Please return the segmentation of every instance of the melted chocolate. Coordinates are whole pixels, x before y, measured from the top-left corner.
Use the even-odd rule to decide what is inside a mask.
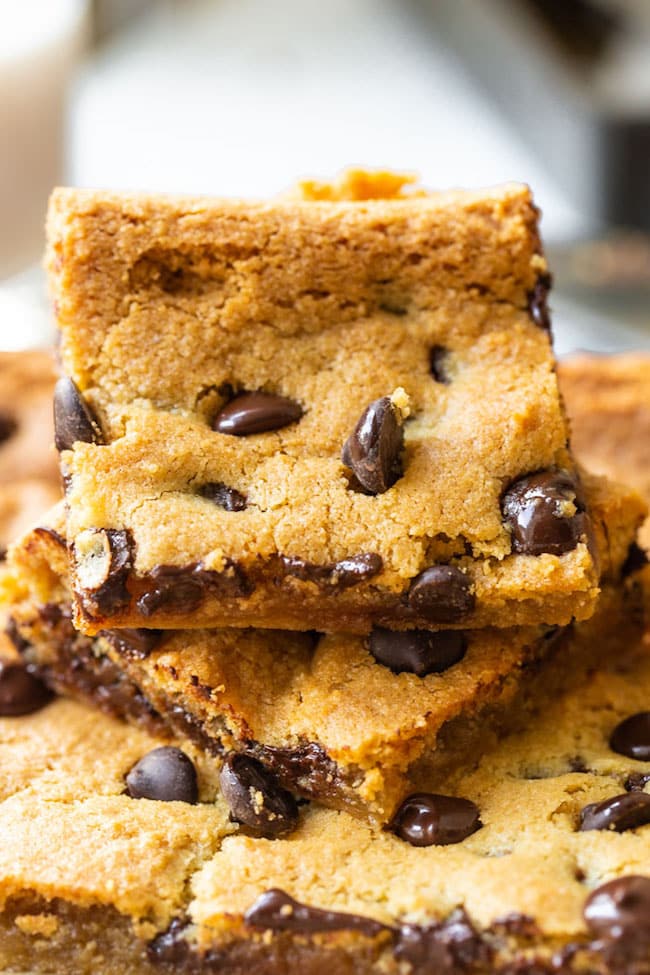
[[[475,607],[476,599],[471,587],[471,580],[457,567],[446,565],[435,565],[425,570],[412,580],[407,596],[408,605],[417,615],[432,623],[450,623],[459,622],[471,614]]]
[[[199,562],[184,566],[164,565],[156,566],[150,573],[139,580],[139,587],[145,590],[137,601],[138,610],[145,617],[153,616],[157,612],[186,615],[196,610],[201,604],[208,593],[241,596],[250,594],[251,588],[240,569],[230,564],[224,573],[205,569]]]
[[[304,581],[312,582],[318,585],[339,590],[343,590],[361,582],[366,581],[382,571],[383,563],[381,556],[374,553],[364,553],[333,563],[320,565],[297,558],[285,556],[281,556],[281,563],[286,575],[294,576]]]
[[[346,930],[356,931],[365,936],[372,938],[389,929],[384,924],[358,915],[319,909],[300,903],[281,890],[275,888],[262,893],[245,915],[245,921],[249,926],[274,931],[287,931],[306,934]]]
[[[550,470],[527,475],[513,482],[504,493],[501,504],[504,521],[511,533],[513,552],[531,555],[551,554],[560,555],[573,550],[587,531],[587,519],[577,483],[567,472]]]

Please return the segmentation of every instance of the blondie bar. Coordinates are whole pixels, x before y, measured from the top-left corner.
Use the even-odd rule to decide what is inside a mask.
[[[367,633],[372,627],[441,629],[566,623],[590,615],[599,589],[585,501],[571,458],[555,375],[546,302],[549,278],[538,235],[537,212],[527,188],[513,185],[489,191],[428,194],[405,190],[400,179],[358,173],[334,189],[311,184],[302,196],[262,203],[56,190],[48,217],[48,263],[66,374],[56,396],[57,440],[65,475],[77,625],[91,635],[110,627],[259,627]]]
[[[378,830],[345,813],[306,805],[290,838],[257,839],[230,822],[199,759],[187,745],[186,758],[195,765],[199,795],[164,802],[169,779],[158,777],[158,800],[130,795],[133,766],[164,744],[73,702],[57,701],[27,716],[0,718],[0,752],[3,756],[2,837],[0,848],[0,968],[83,975],[181,975],[187,973],[345,975],[537,975],[555,972],[565,975],[647,975],[650,965],[650,741],[647,703],[650,692],[650,655],[638,640],[618,640],[613,616],[609,633],[596,642],[603,663],[576,692],[540,694],[537,713],[520,732],[491,748],[473,771],[453,772],[433,787],[424,777],[389,829]],[[570,679],[571,661],[560,661],[561,675]]]
[[[385,823],[408,788],[413,767],[426,752],[440,775],[447,765],[473,764],[479,752],[501,728],[512,724],[534,698],[536,679],[546,660],[564,658],[591,663],[597,658],[593,636],[608,631],[607,607],[624,599],[634,626],[634,597],[618,579],[645,508],[636,494],[585,474],[585,487],[603,560],[604,591],[594,620],[578,628],[538,627],[476,631],[392,631],[376,627],[369,636],[262,630],[202,630],[170,631],[115,629],[90,638],[72,627],[63,513],[60,508],[11,549],[3,587],[11,615],[10,631],[24,658],[56,691],[81,696],[111,713],[157,729],[162,716],[176,735],[187,738],[226,765],[238,754],[261,764],[286,790]]]

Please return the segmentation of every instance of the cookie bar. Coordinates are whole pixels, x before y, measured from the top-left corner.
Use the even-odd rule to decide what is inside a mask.
[[[12,549],[4,589],[11,606],[11,632],[24,657],[57,691],[82,696],[114,714],[146,723],[164,718],[175,734],[188,738],[221,761],[239,753],[262,763],[283,787],[299,795],[385,823],[406,791],[413,766],[425,752],[433,753],[438,772],[449,764],[474,763],[477,753],[533,699],[538,665],[549,658],[594,661],[593,633],[603,630],[605,609],[598,610],[592,627],[584,632],[544,627],[480,631],[396,632],[376,627],[368,637],[265,630],[105,630],[94,639],[77,633],[72,626],[62,510],[58,510]],[[603,575],[610,583],[617,580],[645,508],[633,492],[586,474],[585,488],[604,558]]]
[[[17,668],[5,639],[0,646],[0,750],[3,772],[0,782],[2,841],[0,848],[0,970],[93,973],[139,972],[138,963],[146,964],[146,942],[165,929],[176,914],[186,908],[188,879],[218,848],[223,836],[234,830],[209,763],[187,746],[186,760],[198,784],[198,794],[166,802],[137,799],[129,794],[132,770],[153,753],[159,758],[176,757],[164,739],[157,739],[73,701],[57,700],[47,703],[11,670]],[[159,764],[159,783],[171,793],[173,789]],[[133,968],[125,962],[127,946],[133,953]]]
[[[577,456],[587,468],[635,486],[646,498],[650,500],[650,355],[637,352],[609,356],[575,355],[560,362],[558,368],[560,386],[572,424],[572,446]],[[650,550],[650,521],[641,531],[640,544]]]
[[[514,185],[481,192],[409,193],[399,178],[358,173],[331,190],[311,184],[304,196],[259,203],[56,190],[48,217],[48,263],[66,374],[57,393],[58,442],[66,478],[76,624],[90,635],[113,627],[260,627],[365,633],[373,626],[438,629],[567,623],[592,613],[599,579],[590,547],[589,517],[567,445],[567,431],[559,400],[545,299],[550,282],[536,227],[538,214],[527,188]]]
[[[34,350],[26,352],[0,352],[0,553],[3,557],[9,542],[19,535],[60,497],[60,478],[56,454],[53,449],[52,398],[56,377],[52,356],[43,351]]]
[[[605,663],[576,691],[539,697],[539,710],[523,730],[490,749],[473,771],[453,772],[434,788],[424,778],[389,830],[378,830],[344,813],[305,805],[291,837],[270,840],[252,836],[228,822],[195,756],[201,802],[152,800],[132,798],[132,770],[161,743],[73,702],[58,701],[31,715],[0,719],[0,751],[4,758],[0,860],[0,968],[45,973],[164,975],[204,972],[321,975],[326,971],[355,975],[449,975],[646,974],[650,957],[649,893],[650,879],[650,743],[647,704],[650,688],[650,654],[638,641],[617,639],[614,617],[600,647]],[[568,678],[571,664],[563,659],[561,669]]]

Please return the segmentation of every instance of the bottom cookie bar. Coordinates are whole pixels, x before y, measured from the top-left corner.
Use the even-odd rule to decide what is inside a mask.
[[[288,838],[261,839],[230,823],[200,754],[186,750],[197,772],[198,794],[169,800],[170,779],[159,772],[148,778],[158,797],[133,798],[144,779],[132,774],[161,742],[74,702],[55,701],[28,715],[0,718],[0,823],[0,969],[83,975],[180,975],[184,973],[341,975],[548,975],[552,974],[646,975],[650,970],[650,720],[650,648],[626,631],[630,619],[611,608],[600,631],[602,665],[575,692],[539,694],[538,711],[521,731],[488,750],[474,770],[455,771],[432,785],[423,777],[388,829],[376,829],[343,812],[304,805]],[[557,671],[570,678],[570,660],[562,660]],[[1,697],[6,708],[6,679],[0,676]]]
[[[235,761],[271,777],[294,794],[385,823],[408,790],[413,768],[426,751],[439,776],[448,765],[472,765],[493,736],[510,725],[536,692],[538,670],[545,660],[565,657],[588,663],[598,658],[591,641],[582,637],[593,629],[530,628],[445,633],[373,631],[368,639],[348,634],[323,635],[276,631],[180,631],[114,630],[90,639],[73,631],[65,549],[58,513],[49,527],[37,528],[12,549],[10,560],[11,633],[23,655],[57,691],[79,695],[115,715],[158,727],[160,714],[174,734],[186,737],[229,767]],[[634,495],[592,479],[587,483],[593,512],[603,505],[601,550],[605,577],[614,580],[632,539],[642,509]]]

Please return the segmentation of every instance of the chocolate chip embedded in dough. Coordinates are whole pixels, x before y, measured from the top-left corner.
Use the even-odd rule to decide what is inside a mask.
[[[436,345],[430,349],[429,359],[430,371],[434,379],[439,383],[446,385],[451,384],[451,378],[449,372],[449,352],[444,346]]]
[[[574,479],[567,472],[550,470],[536,473],[518,479],[509,486],[502,497],[502,512],[505,523],[511,534],[513,553],[536,555],[547,554],[560,555],[574,549],[586,532],[586,518],[578,487]]]
[[[281,556],[281,562],[285,573],[305,581],[341,590],[345,589],[368,580],[383,570],[383,562],[382,557],[375,553],[361,553],[333,563],[319,564],[310,562],[297,557]]]
[[[528,296],[528,305],[530,314],[533,321],[538,327],[547,332],[551,332],[551,320],[547,301],[552,282],[551,274],[543,274],[538,279],[533,289]]]
[[[354,930],[368,937],[373,937],[389,929],[383,923],[356,914],[324,910],[306,905],[294,899],[281,889],[273,888],[261,894],[245,914],[245,921],[247,925],[267,930],[284,931],[307,934],[331,931]]]
[[[177,964],[188,961],[191,957],[190,943],[185,935],[190,926],[186,919],[177,917],[173,919],[166,930],[158,934],[147,946],[147,958],[154,963],[160,963],[164,962]]]
[[[85,610],[92,616],[109,616],[128,606],[130,602],[130,595],[126,587],[126,583],[133,564],[133,544],[130,532],[116,529],[85,529],[76,537],[73,547],[75,566],[76,583]]]
[[[12,413],[5,409],[0,409],[0,444],[1,444],[10,439],[16,432],[18,428],[18,422]]]
[[[637,772],[635,773],[631,773],[624,782],[624,787],[627,792],[643,792],[650,779],[650,773],[645,773]]]
[[[246,509],[247,505],[247,500],[245,496],[235,489],[221,482],[211,482],[202,486],[199,490],[199,495],[213,502],[228,512],[242,511]]]
[[[474,610],[476,599],[471,587],[471,580],[457,567],[445,565],[436,565],[425,570],[412,580],[407,597],[409,606],[419,616],[433,623],[451,623],[463,620]]]
[[[31,714],[46,705],[52,698],[52,694],[48,689],[24,664],[4,661],[0,661],[0,716],[19,716]]]
[[[344,445],[342,452],[342,463],[352,471],[361,486],[372,495],[385,493],[403,474],[401,455],[403,447],[403,420],[402,413],[389,396],[385,396],[371,403],[362,414],[352,433]]]
[[[581,811],[580,831],[599,830],[606,830],[622,832],[640,827],[650,823],[650,795],[637,791],[631,791],[597,803],[586,805]]]
[[[376,626],[371,633],[369,640],[369,650],[377,662],[389,668],[396,674],[407,672],[423,677],[429,674],[443,672],[459,662],[465,655],[467,644],[463,631],[438,631],[420,630],[394,631]]]
[[[243,754],[231,754],[226,758],[220,774],[220,783],[223,795],[230,808],[233,819],[250,828],[266,838],[274,838],[293,829],[298,822],[298,806],[292,794],[282,788],[276,778],[262,763],[251,757]]]
[[[630,716],[622,721],[614,728],[609,741],[610,748],[615,752],[640,761],[650,761],[650,711],[643,711]]]
[[[126,776],[127,793],[131,797],[137,799],[143,798],[162,801],[179,801],[195,805],[198,800],[198,787],[196,771],[192,762],[186,754],[178,748],[170,746],[163,746],[154,749],[141,758],[131,769]]]
[[[103,433],[96,417],[73,381],[67,377],[63,377],[56,383],[54,395],[54,415],[55,445],[58,451],[71,449],[75,442],[80,442],[99,444],[104,443]]]
[[[212,428],[218,432],[235,436],[246,436],[280,429],[299,420],[303,414],[302,406],[287,397],[258,391],[242,393],[234,398],[221,409],[212,422]]]
[[[458,843],[462,841],[481,827],[479,810],[473,802],[467,799],[429,793],[414,793],[405,799],[393,817],[390,828],[398,837],[416,847],[425,847],[433,845],[448,845]]]
[[[121,651],[139,659],[146,659],[161,642],[164,636],[164,631],[159,629],[135,628],[122,628],[101,632],[107,639]]]
[[[646,943],[650,938],[650,877],[635,875],[629,875],[612,880],[595,889],[586,900],[583,910],[583,916],[591,932],[601,938],[619,941],[628,938],[633,941],[641,937]]]

